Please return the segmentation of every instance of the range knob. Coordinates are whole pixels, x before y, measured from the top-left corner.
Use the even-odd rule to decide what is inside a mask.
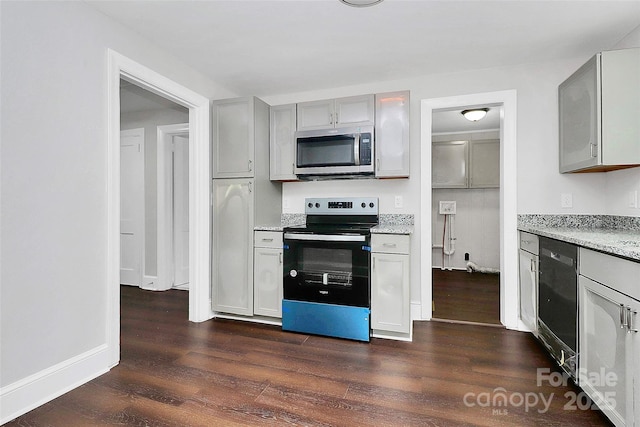
[[[370,202],[369,205],[372,209],[374,206],[375,206],[373,202]]]
[[[308,204],[309,209],[310,208],[314,207],[313,206],[313,205],[310,201]]]
[[[320,203],[316,202],[315,205],[316,208],[320,208]]]
[[[361,205],[362,208],[365,208],[366,207],[366,203],[364,202],[362,202]]]

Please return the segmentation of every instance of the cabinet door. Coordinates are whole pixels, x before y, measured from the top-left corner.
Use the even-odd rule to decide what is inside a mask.
[[[254,97],[215,101],[212,106],[213,124],[213,144],[212,156],[213,158],[213,178],[253,177],[253,167],[255,151],[254,140],[255,125],[254,120]]]
[[[297,178],[294,172],[295,163],[294,154],[295,152],[294,139],[296,128],[296,104],[290,104],[288,105],[275,106],[270,108],[270,179],[277,181],[285,181],[296,180]]]
[[[538,290],[537,278],[538,264],[538,257],[528,252],[521,249],[519,252],[519,261],[520,299],[520,316],[522,321],[533,333],[537,338],[537,312]]]
[[[254,314],[280,318],[282,317],[283,279],[283,249],[265,248],[256,247],[254,250]]]
[[[214,200],[213,213],[213,262],[212,305],[214,311],[244,315],[253,315],[253,180],[247,179],[219,179],[213,181]]]
[[[379,94],[376,95],[376,108],[375,149],[376,167],[375,174],[377,178],[409,177],[410,164],[409,159],[410,149],[409,128],[410,100],[408,91]]]
[[[451,141],[449,142],[434,142],[432,146],[432,188],[467,188],[467,175],[468,141]]]
[[[558,90],[559,112],[560,172],[567,172],[581,169],[599,164],[598,154],[600,141],[600,56],[596,55],[560,85]]]
[[[619,165],[640,164],[640,47],[636,48],[615,50],[602,52],[601,57],[601,65],[602,139],[601,160],[603,165]]]
[[[639,303],[624,295],[583,276],[579,276],[580,301],[579,328],[579,384],[612,422],[617,426],[633,425],[633,359],[638,357],[632,353],[633,349],[632,340],[638,336],[626,326],[628,322],[627,307],[631,307],[637,312]]]
[[[333,99],[327,100],[306,102],[297,104],[297,130],[327,129],[335,127],[335,104]]]
[[[469,150],[469,188],[496,188],[500,186],[500,140],[480,140],[478,141],[470,141]]]
[[[371,328],[375,330],[410,333],[410,298],[409,275],[409,255],[403,254],[372,253],[371,306]]]
[[[375,119],[374,109],[375,103],[373,94],[368,95],[340,98],[335,100],[335,126],[340,127],[357,126],[374,125],[374,117]]]

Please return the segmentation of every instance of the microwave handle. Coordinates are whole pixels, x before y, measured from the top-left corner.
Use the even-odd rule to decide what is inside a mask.
[[[355,165],[358,166],[360,165],[360,133],[356,133],[358,134],[355,134],[354,148],[354,155]]]

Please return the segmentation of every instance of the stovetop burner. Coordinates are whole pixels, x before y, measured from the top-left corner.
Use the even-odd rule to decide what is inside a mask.
[[[348,233],[361,234],[370,234],[370,229],[378,224],[378,198],[305,198],[306,225],[286,227],[283,231],[288,232],[324,234]]]

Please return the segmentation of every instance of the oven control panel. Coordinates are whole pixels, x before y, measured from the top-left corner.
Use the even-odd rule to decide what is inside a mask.
[[[305,214],[337,215],[378,215],[379,211],[378,206],[379,205],[378,198],[305,198]]]

